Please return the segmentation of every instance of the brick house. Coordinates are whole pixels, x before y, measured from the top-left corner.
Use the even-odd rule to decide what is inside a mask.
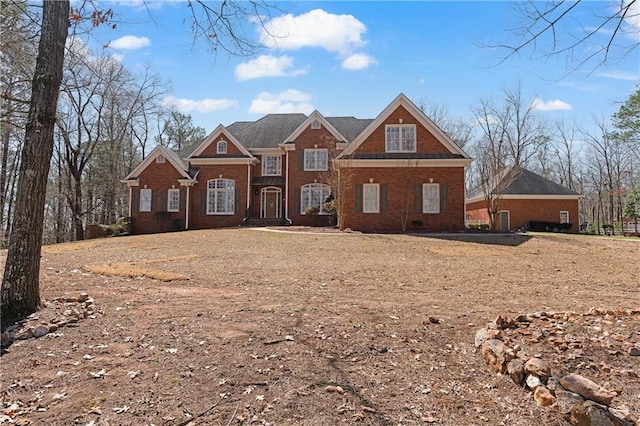
[[[568,232],[576,233],[579,229],[578,204],[581,196],[575,192],[526,169],[517,166],[509,169],[496,179],[494,188],[490,192],[496,201],[497,207],[496,230],[507,232],[527,226],[532,222],[545,222],[561,224],[571,224]],[[487,188],[479,187],[469,192],[466,202],[466,215],[468,224],[489,224],[489,216],[485,193],[489,192]],[[502,188],[499,192],[496,188]]]
[[[310,114],[269,114],[254,122],[236,122],[226,127],[220,125],[200,143],[180,152],[157,146],[122,182],[128,186],[130,197],[129,216],[133,218],[134,233],[143,233],[249,225],[289,224],[317,226],[333,224],[338,221],[341,228],[366,231],[441,230],[462,230],[464,226],[464,169],[472,160],[404,95],[400,94],[374,119],[360,119],[352,117],[325,117],[317,111]]]

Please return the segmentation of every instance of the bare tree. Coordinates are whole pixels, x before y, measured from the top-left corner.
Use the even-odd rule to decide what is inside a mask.
[[[540,2],[531,0],[524,3],[514,3],[517,24],[509,32],[509,42],[489,45],[489,47],[505,49],[506,54],[503,60],[529,51],[533,56],[539,52],[542,56],[566,55],[568,62],[577,62],[577,69],[590,62],[598,66],[613,60],[619,60],[638,51],[639,45],[637,35],[639,30],[637,22],[640,16],[639,0],[619,0],[615,2],[594,2],[582,0],[566,1],[559,0]],[[584,16],[590,16],[592,21],[584,23]]]
[[[65,42],[69,25],[69,15],[70,5],[68,0],[45,1],[43,7],[41,33],[32,86],[30,106],[25,133],[25,140],[22,154],[14,220],[10,239],[1,291],[2,321],[23,317],[35,311],[40,303],[39,280],[41,245],[45,199],[49,170],[49,161],[53,148],[53,132],[56,116],[56,109],[64,62]]]

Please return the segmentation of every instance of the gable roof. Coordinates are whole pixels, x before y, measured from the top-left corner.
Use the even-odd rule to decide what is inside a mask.
[[[300,112],[295,114],[269,114],[254,122],[249,123],[245,122],[237,122],[230,125],[228,129],[245,148],[278,148],[278,145],[286,141],[287,137],[293,133],[308,117]]]
[[[185,179],[191,179],[191,177],[186,170],[183,163],[176,153],[162,146],[157,146],[145,159],[124,178],[124,181],[137,179],[142,172],[153,162],[155,161],[158,156],[163,155],[169,162],[181,175]]]
[[[506,198],[520,196],[517,198],[525,198],[528,196],[532,198],[552,197],[557,198],[576,199],[580,197],[578,193],[565,187],[528,170],[518,166],[514,166],[502,172],[502,177],[498,176],[494,179],[495,183],[494,187],[491,191],[492,194],[497,194],[496,188],[500,186],[506,185],[500,193],[501,196]],[[484,198],[484,189],[482,185],[470,191],[467,197],[467,202],[477,201]]]
[[[347,142],[345,137],[321,114],[316,110],[314,110],[307,119],[300,124],[294,132],[288,136],[286,142],[289,143],[294,142],[296,138],[300,136],[313,122],[317,120],[336,138],[338,142]]]
[[[223,125],[220,125],[212,132],[198,145],[196,149],[191,152],[186,158],[190,159],[193,158],[199,157],[202,152],[210,145],[221,135],[222,135],[238,149],[242,153],[244,157],[254,158],[252,154],[239,142],[237,138],[226,129]]]
[[[451,140],[447,134],[443,131],[432,121],[414,104],[405,95],[401,93],[364,129],[342,153],[337,158],[345,157],[351,154],[389,117],[398,107],[402,106],[413,116],[417,119],[420,124],[424,127],[443,145],[453,154],[457,154],[466,159],[470,158],[466,153]]]

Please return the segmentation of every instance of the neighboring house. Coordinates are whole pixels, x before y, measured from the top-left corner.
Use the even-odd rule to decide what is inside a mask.
[[[464,169],[472,160],[412,103],[402,93],[375,119],[359,119],[352,117],[325,117],[316,111],[311,114],[270,114],[254,122],[237,122],[227,127],[220,125],[199,144],[177,153],[162,147],[155,148],[122,182],[128,184],[130,195],[129,215],[133,218],[134,233],[150,233],[177,230],[237,226],[243,224],[265,225],[269,224],[328,225],[338,219],[341,228],[365,231],[438,230],[462,230],[464,226]]]
[[[467,224],[489,224],[489,215],[487,207],[486,194],[490,193],[498,205],[496,223],[496,229],[504,232],[528,227],[531,222],[567,223],[572,225],[567,232],[578,232],[579,226],[578,210],[579,194],[528,170],[515,166],[503,173],[501,178],[495,180],[495,187],[490,192],[487,188],[479,187],[473,190],[468,194],[466,204]],[[495,188],[502,188],[498,192]]]

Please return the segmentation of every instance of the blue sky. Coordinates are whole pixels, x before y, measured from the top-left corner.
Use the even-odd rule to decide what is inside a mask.
[[[195,123],[210,132],[218,125],[243,120],[255,120],[270,112],[302,112],[308,114],[316,109],[326,116],[355,116],[359,118],[373,118],[401,92],[416,102],[422,99],[447,107],[451,117],[472,119],[471,109],[483,98],[499,99],[501,89],[512,89],[519,83],[528,98],[538,106],[540,117],[551,120],[562,119],[587,125],[594,117],[607,119],[633,91],[640,78],[640,52],[637,48],[625,57],[600,67],[590,64],[574,72],[575,63],[567,63],[567,57],[543,58],[524,55],[499,63],[505,52],[482,46],[510,40],[508,29],[515,25],[514,2],[409,1],[403,2],[345,2],[305,1],[293,3],[278,2],[279,7],[266,22],[270,34],[282,36],[275,39],[266,36],[258,24],[246,24],[246,35],[266,46],[251,57],[233,57],[221,52],[215,58],[200,41],[193,42],[190,13],[184,2],[148,1],[146,9],[139,0],[105,4],[114,10],[118,24],[115,30],[104,28],[92,37],[96,47],[109,43],[105,52],[118,58],[131,69],[141,71],[146,67],[172,83],[173,92],[165,101],[183,112],[192,115]],[[640,36],[640,20],[627,22],[619,41],[628,44],[637,43]],[[588,8],[606,11],[614,2],[590,2]],[[585,27],[594,24],[586,7],[578,16]],[[586,53],[591,46],[584,45],[575,54]],[[578,21],[567,21],[566,26],[577,28]]]

